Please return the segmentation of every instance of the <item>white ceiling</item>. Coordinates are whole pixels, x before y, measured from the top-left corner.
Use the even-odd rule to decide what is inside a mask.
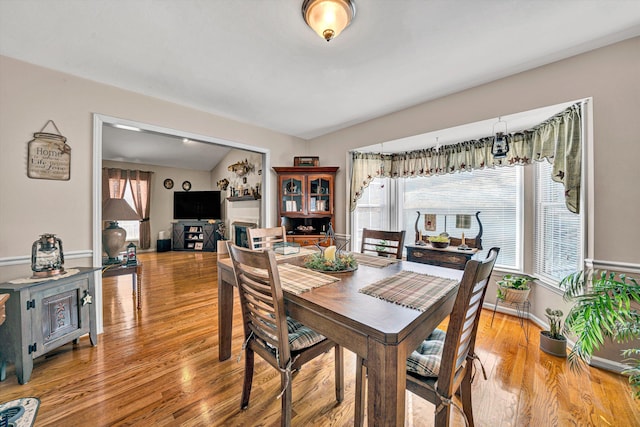
[[[0,54],[295,136],[309,139],[364,121],[640,34],[640,0],[356,0],[357,13],[353,22],[338,38],[327,43],[306,26],[299,11],[303,0],[139,0],[119,1],[97,0],[0,0]]]

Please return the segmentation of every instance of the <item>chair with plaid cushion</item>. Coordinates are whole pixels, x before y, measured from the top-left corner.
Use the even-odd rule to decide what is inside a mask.
[[[280,372],[282,405],[281,426],[291,426],[292,387],[291,380],[303,364],[334,348],[335,352],[335,388],[337,401],[341,402],[344,396],[343,361],[342,348],[333,342],[292,318],[286,316],[283,295],[274,252],[270,250],[260,251],[253,251],[229,244],[229,251],[232,261],[241,303],[244,328],[245,371],[241,405],[242,410],[248,407],[252,384],[254,367],[254,353],[258,354]]]
[[[393,258],[401,259],[403,251],[403,244],[405,237],[405,231],[392,231],[374,230],[363,228],[361,247],[361,253],[375,253]]]
[[[408,358],[406,364],[407,371],[406,386],[408,390],[436,405],[435,427],[450,426],[451,405],[459,407],[454,400],[454,395],[458,390],[462,404],[462,412],[468,426],[474,427],[471,397],[471,381],[473,360],[477,357],[474,352],[475,341],[481,310],[487,287],[499,250],[493,247],[484,261],[471,260],[467,262],[461,282],[449,320],[447,332],[436,329],[430,335]],[[364,390],[366,367],[358,357],[356,377],[356,393],[355,426],[362,426],[364,417]]]
[[[260,250],[272,248],[275,243],[287,242],[285,226],[278,226],[280,227],[264,228],[247,228],[247,237],[249,244],[249,248],[253,250]]]

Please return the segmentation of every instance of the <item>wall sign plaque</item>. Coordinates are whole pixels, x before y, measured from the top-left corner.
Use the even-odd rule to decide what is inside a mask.
[[[62,136],[54,122],[50,119],[40,132],[33,133],[34,137],[28,144],[27,174],[29,178],[37,179],[66,180],[70,180],[70,158],[71,148],[66,142],[66,137]],[[48,133],[43,131],[51,122],[57,133]]]

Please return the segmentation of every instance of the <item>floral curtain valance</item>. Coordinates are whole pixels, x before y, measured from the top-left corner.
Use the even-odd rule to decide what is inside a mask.
[[[448,145],[438,149],[434,148],[391,154],[352,152],[350,199],[350,208],[352,212],[364,190],[375,177],[405,178],[419,176],[428,176],[500,166],[525,165],[534,160],[541,161],[546,158],[553,166],[552,180],[564,183],[566,204],[570,212],[579,213],[580,201],[582,142],[582,103],[577,103],[530,129],[515,133],[509,135],[509,151],[506,158],[495,159],[491,153],[494,137],[490,136],[479,139]]]

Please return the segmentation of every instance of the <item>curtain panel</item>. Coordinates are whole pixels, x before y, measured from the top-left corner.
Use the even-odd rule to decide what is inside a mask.
[[[151,178],[154,172],[147,172],[136,170],[129,170],[129,181],[136,211],[141,217],[139,233],[139,245],[140,249],[147,249],[151,247],[150,226],[149,218],[150,210]]]
[[[128,177],[128,171],[115,168],[102,168],[102,199],[103,203],[110,198],[117,199],[121,199],[124,197],[125,187]]]
[[[530,164],[533,160],[540,161],[546,160],[553,164],[552,180],[564,184],[566,206],[572,213],[579,213],[580,201],[582,144],[582,103],[577,103],[532,128],[509,135],[509,151],[504,159],[495,159],[492,154],[493,136],[447,145],[438,149],[432,148],[392,154],[352,152],[350,196],[350,211],[354,210],[364,190],[374,178],[382,177],[397,178],[406,178],[418,176],[426,177],[434,175],[467,171],[489,167],[524,165]]]

